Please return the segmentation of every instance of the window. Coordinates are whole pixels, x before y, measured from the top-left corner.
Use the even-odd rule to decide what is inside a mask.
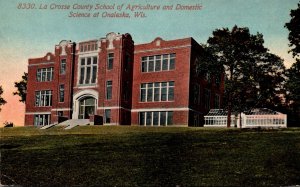
[[[131,59],[129,55],[127,53],[125,56],[124,66],[124,70],[127,71],[129,70]]]
[[[211,83],[211,75],[208,71],[205,75],[205,79],[209,82],[207,83]]]
[[[194,122],[194,126],[199,126],[200,118],[199,120],[199,115],[198,114],[194,114],[193,117],[194,117],[194,121],[192,122]]]
[[[141,84],[140,91],[140,101],[143,102],[147,102],[166,101],[173,101],[174,99],[174,81],[169,81],[171,82],[161,82],[149,83],[145,83]]]
[[[50,114],[42,114],[40,115],[34,115],[34,126],[42,126],[49,125],[50,123]]]
[[[36,91],[35,94],[35,106],[40,106],[38,107],[47,106],[52,106],[52,91],[50,90],[45,90],[41,91]]]
[[[66,70],[66,59],[62,59],[60,65],[60,74],[65,74]]]
[[[123,93],[123,97],[124,101],[128,101],[129,97],[130,88],[129,87],[129,81],[126,81],[124,85]]]
[[[216,109],[220,109],[220,95],[216,94],[214,100],[214,108]]]
[[[142,57],[141,64],[141,71],[144,72],[151,72],[166,71],[175,69],[175,62],[176,54],[172,53],[174,54],[169,54],[150,56]]]
[[[64,102],[64,85],[60,85],[59,88],[59,102]]]
[[[200,93],[201,89],[200,91],[200,85],[199,84],[195,84],[194,87],[193,91],[194,97],[193,96],[194,104],[198,104],[199,106],[200,102],[200,98],[201,100]]]
[[[206,89],[205,90],[205,109],[208,109],[209,111],[210,107],[210,100],[211,94],[210,90]]]
[[[111,123],[111,110],[109,109],[105,109],[105,123]]]
[[[171,111],[153,111],[151,112],[139,112],[139,125],[148,126],[163,126],[172,125],[173,123],[173,112]]]
[[[93,57],[84,57],[80,58],[80,69],[79,80],[79,84],[94,84],[96,83],[97,73],[97,67],[98,69],[97,61],[97,57],[95,56]]]
[[[52,81],[53,79],[53,70],[54,68],[52,67],[48,67],[50,68],[42,68],[37,70],[37,81],[40,82]]]
[[[219,86],[220,86],[221,79],[221,75],[216,75],[215,82],[216,85]]]
[[[90,43],[84,43],[80,44],[80,52],[81,52],[96,51],[98,48],[97,42],[94,42]]]
[[[169,83],[167,88],[168,94],[167,100],[169,101],[173,101],[174,99],[174,82],[172,81],[170,82]]]
[[[64,116],[63,115],[63,111],[57,111],[57,115],[60,117]]]
[[[107,59],[107,64],[108,62],[107,67],[108,71],[109,70],[113,69],[114,55],[114,53],[109,53]]]
[[[112,99],[112,81],[107,81],[106,84],[106,98],[107,100]]]

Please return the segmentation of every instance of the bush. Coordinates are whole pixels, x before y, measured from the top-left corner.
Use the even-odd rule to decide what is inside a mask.
[[[4,125],[4,127],[13,127],[14,126],[13,122],[7,122],[7,121],[3,123]]]

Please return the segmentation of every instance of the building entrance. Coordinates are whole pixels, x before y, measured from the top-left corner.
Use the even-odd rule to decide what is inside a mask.
[[[95,113],[96,99],[95,99],[92,97],[86,97],[82,99],[79,102],[79,112],[78,119],[89,119],[90,114],[91,115],[94,115]]]

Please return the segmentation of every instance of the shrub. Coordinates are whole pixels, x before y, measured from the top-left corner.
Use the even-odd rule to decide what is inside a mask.
[[[13,127],[14,126],[13,122],[7,122],[7,121],[3,123],[4,125],[4,127]]]

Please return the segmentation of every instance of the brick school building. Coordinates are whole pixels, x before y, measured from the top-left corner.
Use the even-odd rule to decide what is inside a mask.
[[[203,126],[203,116],[212,108],[221,108],[224,89],[224,76],[220,75],[199,74],[196,67],[203,49],[193,38],[185,38],[166,41],[159,37],[155,38],[151,43],[135,44],[130,34],[124,34],[108,33],[105,37],[76,43],[64,40],[55,46],[54,54],[49,52],[41,58],[29,58],[28,63],[28,78],[25,119],[25,126],[42,126],[61,122],[68,119],[88,119],[95,124],[106,125],[132,125],[155,126]]]

